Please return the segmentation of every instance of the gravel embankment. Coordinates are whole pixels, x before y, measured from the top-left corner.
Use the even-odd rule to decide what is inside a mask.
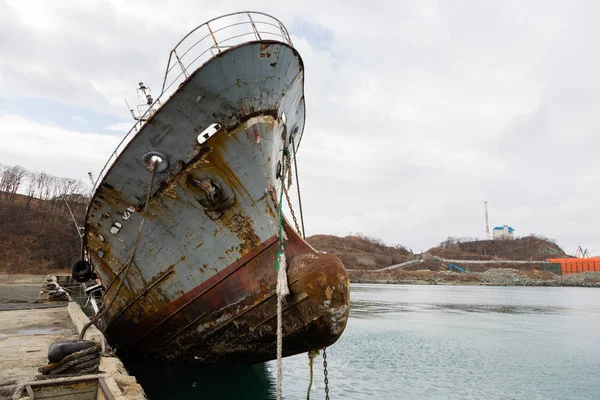
[[[584,272],[577,274],[570,274],[561,276],[556,279],[557,283],[560,283],[556,286],[579,286],[596,287],[600,287],[600,272]]]
[[[504,268],[500,268],[498,269],[490,269],[479,274],[479,276],[482,282],[495,285],[512,286],[516,286],[529,285],[541,282],[536,279],[532,279],[525,275],[519,274],[516,269]],[[549,282],[548,280],[543,282]]]
[[[509,268],[495,268],[479,273],[459,273],[444,271],[439,272],[429,271],[363,271],[357,270],[349,271],[350,282],[359,283],[386,283],[409,284],[487,285],[498,286],[568,286],[591,287],[600,287],[600,272],[589,272],[560,276],[544,271],[521,271]]]
[[[491,269],[479,274],[481,281],[488,284],[507,286],[572,286],[595,287],[600,287],[600,273],[596,272],[586,272],[578,274],[571,274],[560,276],[553,275],[550,279],[543,279],[526,275],[514,269]]]

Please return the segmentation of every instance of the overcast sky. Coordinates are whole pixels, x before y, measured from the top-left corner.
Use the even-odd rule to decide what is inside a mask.
[[[326,1],[307,0],[300,2],[171,0],[167,1],[111,0],[0,0],[0,162],[86,180],[88,170],[96,175],[131,122],[123,98],[135,99],[134,86],[141,80],[158,90],[170,49],[194,26],[227,12],[252,9],[274,15],[286,25],[305,63],[307,119],[299,160],[307,234],[324,233],[342,235],[359,232],[419,251],[432,247],[449,236],[485,237],[484,200],[489,202],[490,226],[509,224],[520,237],[533,233],[556,239],[567,253],[574,253],[578,244],[600,256],[598,199],[600,195],[600,168],[597,154],[600,147],[600,24],[600,3],[593,1]]]

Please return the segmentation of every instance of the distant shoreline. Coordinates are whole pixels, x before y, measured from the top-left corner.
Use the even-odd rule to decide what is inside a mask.
[[[407,285],[426,285],[449,286],[520,286],[543,287],[600,287],[600,283],[566,284],[561,284],[554,282],[542,282],[523,284],[513,284],[515,283],[506,284],[482,282],[461,282],[441,281],[437,282],[423,281],[406,281],[384,280],[350,280],[350,283],[373,284],[384,284]]]
[[[351,283],[394,284],[429,285],[450,285],[495,286],[527,286],[550,287],[600,287],[600,272],[585,272],[577,274],[556,275],[543,271],[520,271],[508,268],[498,268],[479,273],[462,273],[443,271],[404,271],[392,270],[384,271],[352,270],[347,272]]]

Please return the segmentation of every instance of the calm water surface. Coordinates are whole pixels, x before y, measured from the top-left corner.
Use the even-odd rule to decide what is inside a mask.
[[[369,399],[600,399],[600,290],[591,288],[560,288],[388,285],[353,284],[351,290],[351,314],[346,330],[338,342],[328,350],[328,358],[331,398],[348,400]],[[148,365],[129,366],[142,384],[151,399],[274,399],[275,362],[225,369],[203,369],[180,366]],[[305,399],[308,382],[308,358],[305,354],[284,359],[284,399]],[[318,357],[315,366],[315,379],[311,399],[324,399],[322,358]]]

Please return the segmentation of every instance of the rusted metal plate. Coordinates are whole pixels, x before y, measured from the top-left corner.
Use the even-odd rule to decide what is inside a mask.
[[[223,52],[192,74],[178,90],[152,117],[131,141],[99,185],[88,211],[86,226],[86,247],[104,285],[114,279],[131,254],[141,220],[151,174],[141,161],[148,152],[158,152],[167,158],[167,170],[156,173],[155,184],[134,263],[127,269],[125,281],[103,324],[113,345],[136,353],[166,360],[182,360],[193,363],[219,363],[266,360],[274,356],[275,275],[276,237],[278,230],[277,205],[273,195],[282,189],[276,173],[282,162],[284,146],[292,141],[298,144],[304,127],[303,66],[298,53],[287,44],[275,42],[253,42]],[[285,354],[291,354],[331,344],[342,333],[348,313],[348,281],[344,267],[335,256],[318,254],[291,229],[286,228],[286,250],[292,294],[285,309]],[[211,136],[200,140],[197,136],[216,123],[221,128]],[[109,298],[119,285],[113,284],[106,294]]]

